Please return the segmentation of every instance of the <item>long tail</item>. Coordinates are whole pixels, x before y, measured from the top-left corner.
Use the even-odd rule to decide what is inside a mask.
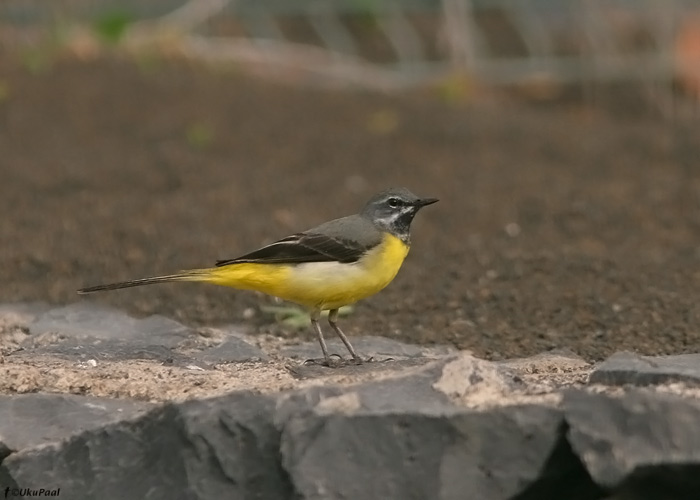
[[[184,271],[177,274],[145,278],[115,283],[99,285],[83,288],[77,291],[80,294],[87,294],[100,291],[106,291],[132,287],[170,282],[191,281],[207,281],[210,276],[208,270],[204,269],[200,270]]]

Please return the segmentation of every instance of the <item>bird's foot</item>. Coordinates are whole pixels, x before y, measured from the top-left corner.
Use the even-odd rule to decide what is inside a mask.
[[[346,359],[337,354],[332,354],[325,358],[314,358],[305,360],[303,365],[315,365],[333,368],[339,368],[347,366],[356,366],[365,363],[369,363],[374,361],[374,357],[369,357],[363,360],[361,357]]]

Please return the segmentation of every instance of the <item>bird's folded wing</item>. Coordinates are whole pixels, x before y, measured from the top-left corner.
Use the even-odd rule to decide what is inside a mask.
[[[291,264],[313,262],[324,262],[335,261],[345,263],[356,262],[369,248],[358,243],[321,234],[313,233],[299,233],[283,239],[235,259],[221,260],[216,262],[217,267],[240,263],[250,263]]]

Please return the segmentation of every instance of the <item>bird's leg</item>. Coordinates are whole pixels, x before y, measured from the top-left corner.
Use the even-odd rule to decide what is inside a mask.
[[[328,366],[331,366],[331,359],[329,355],[327,346],[320,326],[318,321],[320,314],[320,310],[315,310],[311,312],[310,317],[312,325],[317,335],[323,354],[325,361]]]
[[[334,309],[329,311],[328,320],[329,323],[355,360],[355,362],[359,364],[362,363],[362,359],[358,355],[354,349],[346,336],[338,326],[336,321],[338,314],[338,309]]]

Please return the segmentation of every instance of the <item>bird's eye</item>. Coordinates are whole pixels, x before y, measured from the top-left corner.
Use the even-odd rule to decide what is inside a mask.
[[[400,204],[400,200],[397,198],[389,198],[388,200],[388,204],[391,208],[395,208],[399,207]]]

